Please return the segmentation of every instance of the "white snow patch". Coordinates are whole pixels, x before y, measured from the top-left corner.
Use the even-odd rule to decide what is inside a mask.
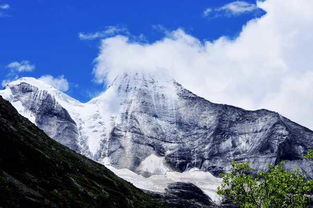
[[[137,174],[132,171],[128,169],[117,169],[111,166],[107,165],[106,167],[113,171],[117,175],[127,181],[131,183],[138,188],[155,192],[165,192],[165,190],[169,184],[177,182],[192,183],[198,187],[216,203],[219,204],[222,198],[216,193],[218,187],[222,184],[222,179],[214,176],[208,172],[205,172],[198,169],[192,169],[188,171],[182,173],[171,171],[166,172],[164,175],[153,175],[147,178]]]
[[[138,171],[145,174],[147,173],[150,175],[161,175],[165,174],[171,170],[166,166],[164,161],[164,157],[159,157],[154,154],[151,154],[151,155],[141,162],[138,168]]]
[[[34,114],[26,108],[25,108],[20,100],[16,100],[12,95],[10,88],[5,88],[5,89],[0,91],[0,95],[6,100],[10,101],[10,102],[17,111],[23,116],[28,119],[33,123],[35,124],[35,119],[36,119]]]
[[[198,187],[216,203],[220,203],[222,198],[216,193],[218,187],[222,184],[222,179],[214,176],[211,173],[202,171],[196,168],[190,170],[182,173],[173,171],[168,168],[165,163],[164,157],[159,157],[154,154],[152,154],[143,160],[137,170],[142,173],[148,173],[153,174],[149,177],[144,177],[128,169],[117,169],[113,167],[109,164],[109,160],[104,159],[103,164],[117,175],[127,181],[131,183],[137,187],[141,189],[147,190],[155,192],[165,192],[165,190],[169,184],[177,182],[192,183]]]

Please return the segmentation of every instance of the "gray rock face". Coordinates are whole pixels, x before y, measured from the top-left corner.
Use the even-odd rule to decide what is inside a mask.
[[[264,170],[270,164],[274,164],[284,160],[288,161],[286,167],[300,168],[307,173],[313,173],[313,166],[303,165],[308,162],[301,159],[308,149],[313,148],[313,132],[306,128],[294,123],[274,112],[266,110],[249,111],[226,105],[215,104],[195,95],[173,81],[157,81],[148,76],[138,75],[135,78],[129,75],[124,75],[119,84],[119,94],[132,94],[132,99],[126,99],[124,108],[110,135],[108,156],[113,164],[119,167],[126,167],[135,171],[138,166],[148,155],[153,154],[164,156],[167,163],[172,169],[182,172],[195,167],[205,171],[210,171],[216,175],[229,169],[229,163],[234,160],[241,161],[250,161],[255,170]]]
[[[159,193],[148,191],[143,191],[151,195],[155,198],[163,202],[172,208],[240,208],[228,200],[224,200],[221,204],[217,205],[200,189],[196,186],[191,183],[186,183],[178,182],[170,184],[169,185],[165,192],[166,193]]]
[[[90,148],[95,145],[92,158],[100,162],[108,160],[110,164],[118,168],[127,168],[140,174],[140,164],[151,154],[163,157],[166,164],[169,168],[181,172],[194,168],[210,172],[217,175],[230,169],[229,163],[234,160],[241,161],[249,161],[257,171],[266,169],[269,164],[275,164],[286,159],[286,168],[291,169],[299,168],[311,178],[313,174],[313,163],[302,158],[308,150],[313,148],[313,132],[283,117],[277,113],[266,110],[249,111],[228,105],[214,104],[190,92],[174,81],[162,76],[134,73],[136,74],[124,74],[118,77],[104,93],[85,104],[76,113],[69,104],[62,106],[60,99],[44,91],[38,92],[38,88],[27,83],[21,83],[17,85],[10,85],[10,102],[17,100],[36,117],[36,124],[45,131],[48,135],[75,150],[88,153],[88,149],[83,151],[81,143],[85,144],[84,148]],[[86,120],[84,110],[87,106],[90,110]],[[88,123],[81,122],[77,122],[88,120]]]
[[[46,133],[57,141],[67,146],[76,151],[80,150],[79,149],[77,141],[78,135],[78,130],[76,124],[71,117],[66,109],[65,109],[57,102],[55,98],[46,91],[42,91],[36,87],[30,84],[24,82],[17,85],[10,86],[11,91],[14,99],[20,101],[24,108],[34,115],[35,120],[35,124]]]
[[[169,185],[164,194],[160,193],[146,192],[158,199],[159,199],[172,208],[215,208],[219,207],[215,205],[210,198],[201,191],[201,189],[190,183],[174,183]],[[222,207],[224,206],[219,206]]]

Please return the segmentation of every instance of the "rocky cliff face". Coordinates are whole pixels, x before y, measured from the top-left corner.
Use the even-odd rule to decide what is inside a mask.
[[[117,168],[125,168],[145,176],[163,174],[168,170],[182,172],[195,168],[217,175],[230,169],[229,162],[234,160],[241,161],[250,161],[255,170],[263,170],[270,164],[277,163],[282,160],[286,160],[286,167],[290,169],[299,168],[310,177],[313,177],[313,163],[302,159],[304,154],[313,147],[313,132],[283,117],[277,113],[266,110],[248,111],[231,106],[212,103],[192,93],[173,80],[164,76],[138,73],[132,74],[123,74],[117,77],[106,91],[89,102],[82,104],[55,90],[52,90],[35,80],[28,78],[15,81],[7,85],[0,93],[16,107],[20,113],[29,118],[49,135],[69,147],[99,162],[111,165]],[[151,155],[157,155],[157,160],[151,159]]]
[[[75,123],[72,119],[67,110],[62,107],[56,100],[57,99],[46,90],[41,90],[40,88],[30,84],[26,82],[23,82],[18,85],[13,85],[9,88],[14,96],[14,101],[20,102],[20,103],[25,110],[29,112],[29,114],[33,116],[35,124],[41,129],[45,131],[48,135],[52,137],[59,142],[69,147],[74,150],[78,151],[78,144],[77,140],[78,136],[78,131],[77,127]]]

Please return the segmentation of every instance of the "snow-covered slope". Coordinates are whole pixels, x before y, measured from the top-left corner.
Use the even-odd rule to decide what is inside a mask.
[[[23,78],[9,83],[1,93],[4,99],[8,100],[19,112],[21,114],[26,117],[44,131],[51,137],[74,150],[78,152],[81,148],[79,146],[79,132],[76,124],[73,119],[75,114],[70,111],[73,108],[80,105],[80,103],[52,87],[40,81],[33,78]]]
[[[159,178],[158,184],[166,184],[174,179],[178,181],[191,171],[210,172],[215,176],[230,169],[229,163],[234,160],[249,161],[258,170],[262,170],[271,164],[286,160],[286,167],[292,169],[299,168],[305,172],[309,177],[313,177],[313,165],[308,161],[302,159],[308,149],[313,148],[313,132],[273,112],[267,110],[249,111],[227,105],[215,104],[195,95],[173,80],[163,75],[155,74],[133,73],[120,75],[111,83],[107,90],[87,103],[82,103],[34,78],[23,78],[10,83],[0,93],[6,99],[10,101],[19,112],[45,131],[48,135],[78,152],[111,167],[119,174],[124,175],[125,170],[130,171],[137,176],[149,178],[152,185],[146,186],[152,190],[155,179]],[[135,178],[129,174],[123,178]],[[172,173],[176,173],[174,177],[168,177]],[[216,179],[215,184],[220,182]],[[137,180],[128,179],[133,182]]]

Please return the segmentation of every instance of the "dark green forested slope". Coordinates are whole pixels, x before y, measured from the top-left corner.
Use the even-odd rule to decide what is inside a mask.
[[[90,160],[85,157],[78,154],[49,138],[46,134],[26,119],[18,114],[11,104],[0,97],[0,207],[90,207],[119,207],[123,208],[132,207],[138,208],[151,207],[163,207],[159,203],[132,185],[119,178],[103,166]]]

